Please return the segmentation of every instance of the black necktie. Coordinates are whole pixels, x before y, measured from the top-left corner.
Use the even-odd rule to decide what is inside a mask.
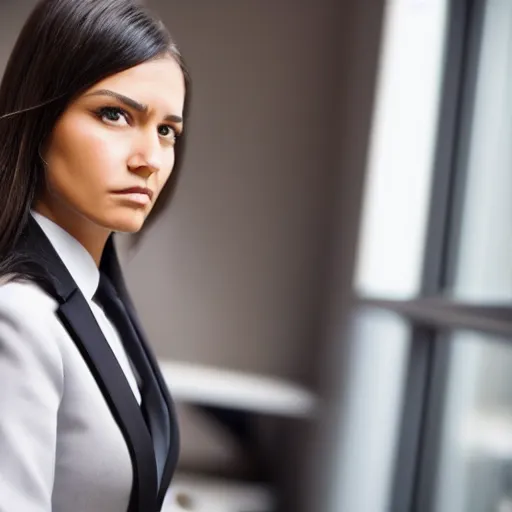
[[[142,381],[141,390],[142,403],[141,408],[149,427],[153,441],[155,452],[158,480],[160,482],[164,467],[170,442],[168,421],[165,402],[152,369],[149,362],[143,346],[135,330],[124,305],[108,277],[101,272],[99,285],[94,298],[103,308],[106,315],[116,328],[118,332],[124,347]]]

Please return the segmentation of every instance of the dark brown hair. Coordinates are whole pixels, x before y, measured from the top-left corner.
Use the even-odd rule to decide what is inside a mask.
[[[0,87],[0,195],[2,202],[0,209],[0,277],[16,272],[16,255],[13,251],[29,218],[31,208],[44,173],[40,150],[59,117],[74,98],[95,83],[109,76],[155,58],[170,55],[177,61],[184,73],[186,85],[185,118],[190,98],[190,81],[181,54],[164,25],[135,0],[42,0],[37,5],[24,25],[10,57]],[[146,222],[151,223],[168,202],[175,188],[184,149],[185,134],[177,141],[175,166],[172,174]]]

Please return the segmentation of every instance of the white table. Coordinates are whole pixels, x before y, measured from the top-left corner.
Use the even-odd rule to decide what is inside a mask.
[[[270,491],[265,487],[256,485],[210,478],[188,474],[177,474],[174,479],[166,498],[162,512],[239,512],[243,511],[252,512],[271,512],[274,508],[274,500]]]
[[[159,360],[162,372],[175,400],[183,402],[217,406],[264,414],[301,418],[313,417],[316,407],[316,400],[313,394],[301,386],[282,380],[270,377],[192,364]]]

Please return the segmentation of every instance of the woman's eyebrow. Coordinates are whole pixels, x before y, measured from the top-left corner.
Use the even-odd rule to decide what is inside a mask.
[[[143,113],[148,113],[148,105],[139,102],[122,94],[116,92],[108,89],[100,89],[87,94],[86,96],[109,96],[114,98],[137,111]],[[183,123],[183,117],[171,114],[164,117],[164,120],[167,121],[177,123]]]

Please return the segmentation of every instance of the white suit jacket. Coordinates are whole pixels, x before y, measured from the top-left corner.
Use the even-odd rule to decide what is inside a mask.
[[[11,282],[0,286],[0,512],[155,512],[159,510],[177,462],[179,440],[173,405],[153,356],[147,345],[123,283],[112,242],[107,246],[104,267],[115,283],[144,346],[158,384],[161,398],[160,408],[156,413],[158,428],[165,432],[168,442],[164,448],[155,446],[152,423],[146,421],[127,380],[84,298],[49,241],[35,221],[30,219],[19,246],[40,262],[51,277],[51,289],[32,283]],[[165,468],[162,475],[156,475],[156,451],[165,450]]]

